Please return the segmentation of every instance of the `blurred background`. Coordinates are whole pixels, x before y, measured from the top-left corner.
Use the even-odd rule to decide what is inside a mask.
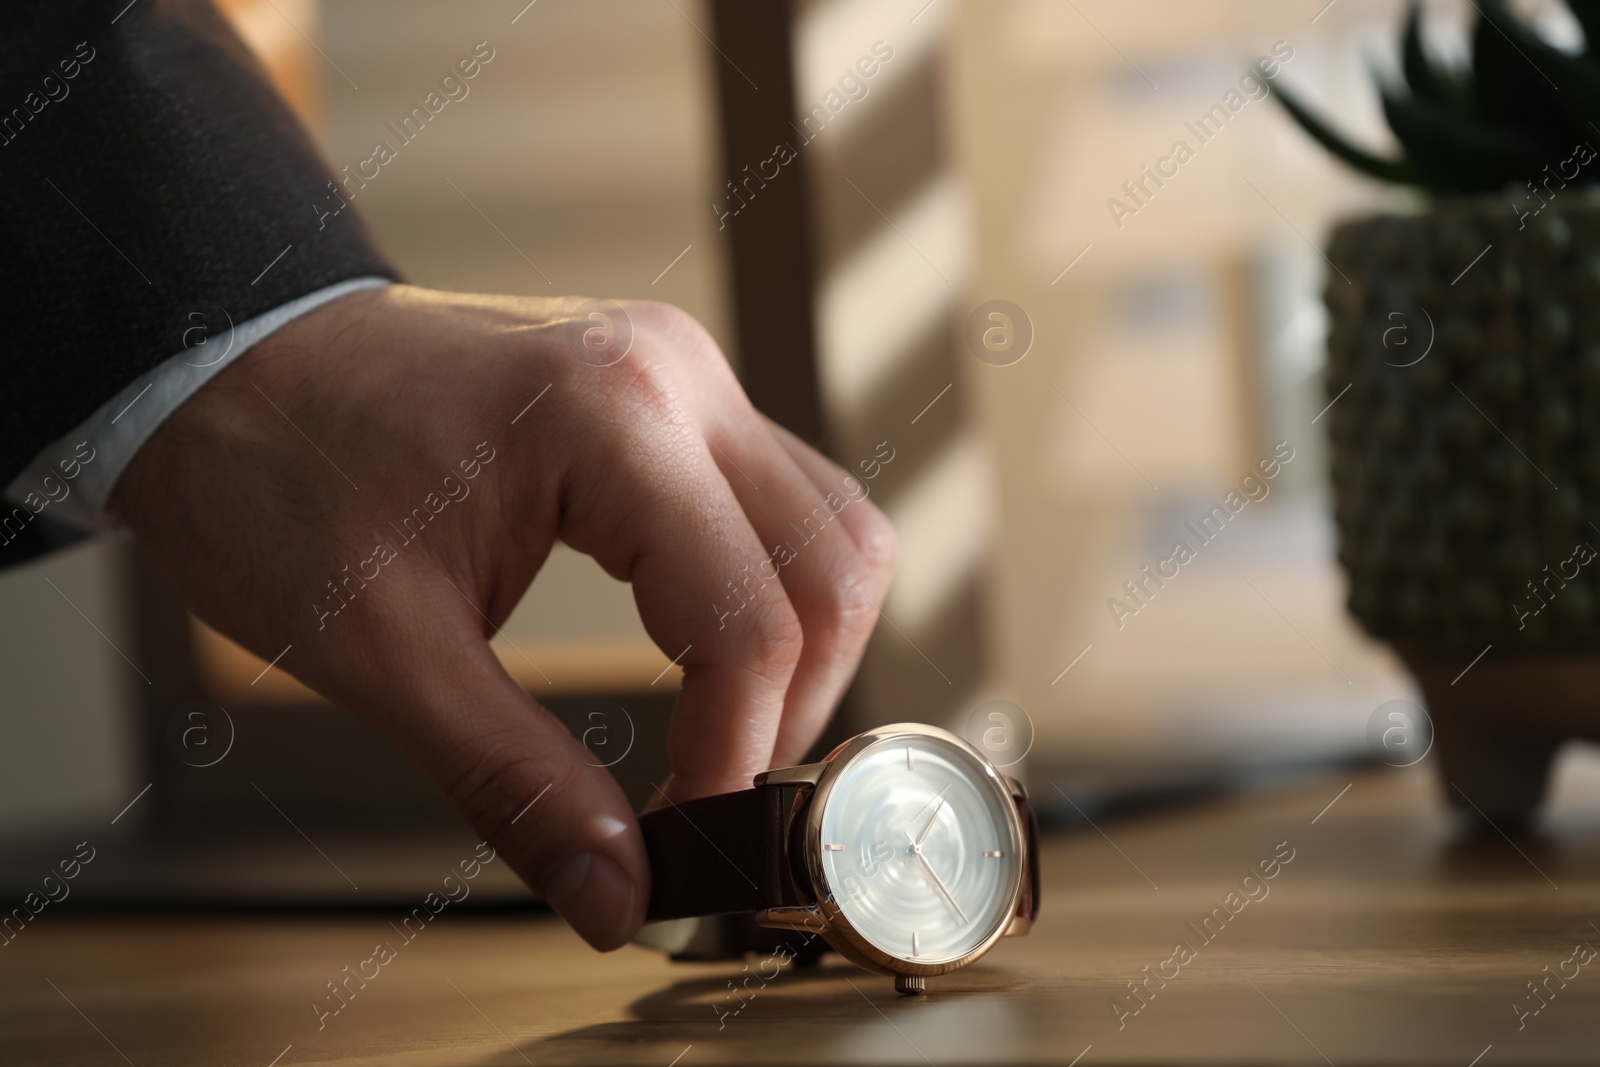
[[[1272,99],[1250,99],[1204,144],[1190,130],[1262,56],[1278,55],[1282,78],[1368,145],[1389,144],[1368,74],[1391,69],[1399,4],[1364,0],[809,0],[766,12],[699,0],[232,0],[224,5],[315,132],[335,169],[358,162],[480,41],[494,50],[475,80],[355,198],[381,244],[414,283],[463,291],[667,300],[690,310],[716,336],[759,404],[850,467],[890,455],[868,487],[899,528],[904,563],[837,733],[904,718],[946,724],[1026,775],[1046,809],[1250,779],[1364,755],[1367,717],[1384,701],[1417,695],[1393,657],[1350,623],[1334,558],[1322,437],[1325,235],[1336,217],[1396,204],[1396,194],[1349,175],[1300,133]],[[279,814],[322,823],[448,825],[442,806],[382,741],[275,670],[185,620],[119,538],[109,534],[36,565],[0,573],[0,672],[7,680],[0,760],[0,835],[114,814],[151,783],[129,820],[193,826],[226,810],[301,849]],[[505,665],[638,791],[662,766],[654,753],[676,673],[638,625],[628,590],[576,553],[558,549],[499,639]],[[186,759],[170,728],[191,699],[226,710],[232,749],[212,766]],[[1294,459],[1210,544],[1185,532],[1276,449]],[[1182,539],[1199,551],[1141,606],[1124,588]],[[1462,54],[1467,3],[1427,4],[1436,51]],[[1195,151],[1159,188],[1143,175],[1181,139]],[[972,341],[993,324],[1012,332],[997,351]],[[785,124],[793,161],[769,162]]]

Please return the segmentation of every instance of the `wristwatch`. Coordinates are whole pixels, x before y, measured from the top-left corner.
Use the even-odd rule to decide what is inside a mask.
[[[794,958],[829,949],[869,971],[893,977],[899,993],[922,993],[926,979],[975,963],[1002,937],[1028,933],[1038,910],[1037,821],[1021,784],[996,770],[976,749],[952,733],[924,724],[902,723],[869,730],[844,743],[819,763],[773,770],[757,775],[752,789],[663,806],[639,818],[651,864],[652,886],[646,925],[638,940],[680,959],[738,958],[749,952],[776,950]]]

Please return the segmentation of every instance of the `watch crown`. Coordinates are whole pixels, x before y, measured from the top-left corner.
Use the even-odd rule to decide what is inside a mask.
[[[897,975],[895,979],[895,988],[897,993],[904,995],[917,995],[923,993],[925,989],[925,980],[923,976],[905,975]]]

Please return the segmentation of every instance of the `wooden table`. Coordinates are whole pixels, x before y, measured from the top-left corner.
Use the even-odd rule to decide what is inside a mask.
[[[741,1002],[729,989],[741,966],[673,965],[638,948],[598,957],[553,919],[442,915],[320,1028],[311,1002],[394,933],[387,915],[311,919],[75,917],[68,901],[44,913],[0,953],[0,1063],[34,1064],[239,1065],[644,1064],[886,1062],[944,1065],[974,1062],[1312,1064],[1594,1063],[1600,1056],[1600,963],[1568,962],[1577,942],[1600,943],[1600,833],[1569,825],[1554,843],[1513,845],[1501,839],[1454,845],[1432,776],[1414,772],[1350,773],[1163,813],[1102,822],[1099,828],[1051,837],[1045,849],[1045,913],[1033,937],[1004,942],[984,962],[914,998],[896,998],[886,982],[842,965],[782,973]],[[1242,881],[1260,862],[1293,853],[1270,880]],[[1209,943],[1196,930],[1215,907],[1227,918]],[[1524,985],[1562,969],[1569,979],[1548,978],[1547,1005]],[[1149,979],[1142,1008],[1125,983],[1161,972],[1177,977]]]

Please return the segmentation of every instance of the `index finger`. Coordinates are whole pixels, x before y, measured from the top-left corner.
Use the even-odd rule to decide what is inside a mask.
[[[674,800],[750,788],[752,777],[769,767],[788,688],[800,658],[803,638],[799,617],[778,583],[769,583],[760,597],[741,598],[734,579],[770,558],[712,455],[709,444],[655,380],[657,372],[644,365],[627,369],[630,379],[619,387],[635,392],[638,404],[613,432],[597,434],[599,443],[572,474],[561,536],[571,546],[594,557],[611,575],[630,582],[646,630],[659,647],[684,668],[684,679],[667,737]]]

